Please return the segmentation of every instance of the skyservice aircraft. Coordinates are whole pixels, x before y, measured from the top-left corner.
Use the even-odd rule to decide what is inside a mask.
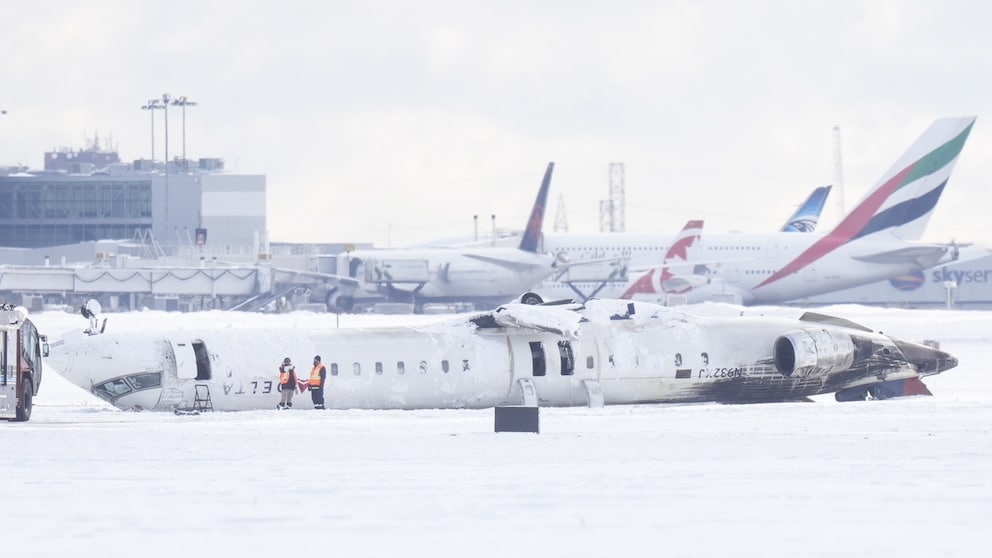
[[[356,303],[377,301],[412,302],[418,307],[430,302],[473,302],[487,308],[511,300],[552,274],[560,267],[554,257],[537,252],[554,163],[548,165],[519,246],[480,246],[437,248],[382,249],[359,250],[343,253],[337,257],[338,276],[333,279],[339,285],[327,296],[327,303],[349,312]]]
[[[49,363],[68,380],[123,409],[170,410],[196,408],[232,410],[276,409],[278,401],[276,366],[287,354],[301,363],[321,354],[328,373],[325,388],[327,407],[339,409],[485,408],[505,404],[552,406],[597,406],[608,404],[711,402],[734,403],[792,401],[832,392],[839,401],[929,393],[919,379],[957,366],[952,355],[928,346],[896,339],[843,319],[808,312],[798,319],[756,316],[702,318],[650,303],[595,299],[585,303],[505,304],[492,311],[423,326],[351,329],[292,329],[236,326],[188,327],[165,330],[71,332],[52,347]],[[297,408],[313,408],[309,397],[297,397]]]
[[[826,234],[816,233],[727,234],[707,235],[702,243],[703,260],[721,260],[725,262],[706,266],[698,285],[685,293],[685,302],[695,302],[714,298],[743,304],[774,304],[871,283],[953,261],[959,256],[955,245],[923,243],[919,241],[975,121],[975,117],[937,119],[832,231]],[[544,235],[544,248],[552,253],[567,254],[572,262],[586,258],[631,257],[631,266],[650,266],[661,260],[670,242],[665,236],[613,233],[608,235]],[[613,284],[613,291],[602,289],[603,296],[619,296],[629,285]],[[667,293],[646,293],[662,301]],[[546,281],[540,293],[549,294]]]

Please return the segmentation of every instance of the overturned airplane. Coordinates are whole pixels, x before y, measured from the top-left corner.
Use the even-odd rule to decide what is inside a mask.
[[[513,302],[474,316],[419,326],[352,329],[295,329],[256,327],[181,328],[168,331],[105,331],[71,332],[53,346],[49,362],[69,380],[122,409],[174,410],[179,409],[247,410],[278,408],[278,365],[287,354],[302,362],[321,354],[327,368],[326,407],[348,409],[484,408],[507,404],[551,406],[700,402],[745,403],[792,401],[832,392],[839,401],[928,393],[919,379],[955,367],[958,359],[941,350],[887,336],[841,318],[806,312],[800,319],[740,316],[706,319],[650,303],[592,299],[583,304],[567,302],[532,305]],[[313,408],[309,397],[297,397],[297,408]]]

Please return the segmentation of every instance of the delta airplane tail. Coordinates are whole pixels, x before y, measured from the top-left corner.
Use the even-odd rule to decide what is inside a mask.
[[[549,162],[538,193],[519,246],[520,250],[533,253],[538,251],[549,189],[554,166],[554,162]]]
[[[828,185],[816,188],[799,208],[789,219],[779,232],[813,232],[816,228],[827,198],[832,186]]]
[[[672,268],[692,265],[688,251],[701,237],[703,225],[703,220],[692,220],[687,222],[681,232],[676,236],[664,257],[661,268],[652,268],[635,282],[621,295],[620,299],[632,299],[637,295],[681,294],[693,288],[692,282],[680,278],[696,277],[689,273],[676,275]]]

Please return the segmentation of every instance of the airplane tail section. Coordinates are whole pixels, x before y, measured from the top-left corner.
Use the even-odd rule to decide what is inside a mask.
[[[902,156],[896,163],[828,235],[820,239],[783,267],[760,283],[756,288],[762,287],[800,270],[841,246],[865,236],[886,232],[898,240],[918,240],[926,226],[975,121],[976,116],[937,119]]]
[[[523,237],[520,242],[519,249],[528,252],[537,253],[540,241],[544,216],[554,163],[549,162],[541,184],[540,188],[525,229]]]
[[[816,188],[790,219],[786,223],[782,228],[780,232],[813,232],[816,228],[827,198],[832,186],[828,185]]]
[[[845,242],[887,230],[896,238],[902,240],[919,240],[946,185],[957,159],[977,117],[944,118],[936,120],[883,176],[876,184],[830,234]]]
[[[691,265],[688,251],[701,237],[703,225],[703,220],[690,220],[674,239],[663,260],[663,267],[651,269],[639,278],[621,295],[621,299],[632,299],[636,294],[647,295],[658,295],[664,293],[672,293],[679,294],[692,288],[690,284],[686,289],[683,281],[677,281],[677,276],[674,272],[673,268]]]

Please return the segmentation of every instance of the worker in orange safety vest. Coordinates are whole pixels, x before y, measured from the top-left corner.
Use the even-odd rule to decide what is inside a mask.
[[[326,367],[322,364],[320,355],[315,355],[313,361],[313,367],[310,374],[309,383],[309,388],[315,409],[325,409],[324,400],[324,386],[326,378]]]
[[[295,392],[298,388],[295,367],[292,363],[290,358],[287,356],[279,367],[279,380],[278,391],[282,393],[278,409],[288,409],[292,407],[292,399]]]

